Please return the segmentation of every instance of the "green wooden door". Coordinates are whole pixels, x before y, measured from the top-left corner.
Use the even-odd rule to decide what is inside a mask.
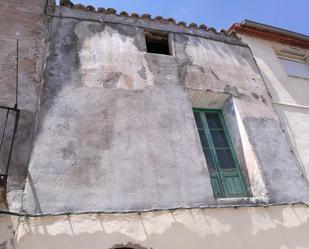
[[[194,115],[204,154],[206,159],[210,174],[212,186],[214,191],[215,197],[217,198],[238,197],[247,196],[247,191],[239,166],[237,159],[233,150],[232,146],[223,118],[221,111],[215,110],[194,109]]]

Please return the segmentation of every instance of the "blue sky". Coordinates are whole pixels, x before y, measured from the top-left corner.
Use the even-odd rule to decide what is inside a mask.
[[[309,0],[158,0],[154,1],[146,0],[70,0],[76,3],[80,3],[86,5],[92,5],[96,7],[115,8],[119,12],[124,10],[130,13],[135,12],[141,14],[148,13],[154,16],[159,15],[166,17],[172,17],[178,21],[184,21],[188,23],[193,22],[200,24],[204,24],[209,27],[214,27],[219,30],[223,28],[226,29],[232,24],[247,19],[282,28],[309,35]]]

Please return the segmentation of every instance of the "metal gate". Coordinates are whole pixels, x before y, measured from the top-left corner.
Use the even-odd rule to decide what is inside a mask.
[[[19,44],[18,40],[7,40],[3,39],[5,40],[1,40],[1,51],[0,65],[4,65],[8,66],[13,67],[15,66],[16,72],[15,103],[14,107],[11,107],[0,105],[0,200],[5,197],[7,182],[8,175],[11,162],[12,155],[14,143],[15,138],[17,130],[20,113],[20,111],[18,108],[18,78],[19,64],[18,66],[19,56],[18,54],[19,50]],[[12,60],[15,56],[16,61],[14,64]],[[16,52],[16,56],[12,55]],[[17,50],[14,52],[14,48]]]
[[[0,186],[6,186],[7,178],[11,161],[12,154],[14,142],[17,130],[18,122],[19,120],[20,110],[16,108],[12,108],[3,106],[0,106]]]

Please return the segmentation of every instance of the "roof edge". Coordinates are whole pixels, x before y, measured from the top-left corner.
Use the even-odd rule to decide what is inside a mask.
[[[281,28],[272,26],[270,25],[264,24],[250,20],[246,19],[244,20],[243,20],[241,24],[247,26],[255,27],[258,28],[275,32],[279,33],[293,37],[295,37],[309,41],[309,36],[307,35],[296,32]]]
[[[122,11],[118,13],[117,14],[117,10],[113,8],[106,8],[100,7],[96,9],[96,8],[91,5],[75,4],[72,1],[68,0],[60,0],[60,7],[68,7],[71,9],[84,11],[89,12],[105,14],[125,17],[137,19],[142,19],[150,21],[153,21],[162,24],[173,24],[178,26],[181,27],[193,29],[197,29],[207,31],[213,32],[213,33],[221,35],[231,36],[224,28],[219,31],[212,27],[208,27],[204,24],[198,25],[194,22],[189,24],[183,21],[178,21],[178,22],[173,18],[165,18],[161,16],[157,16],[153,17],[151,15],[147,13],[143,14],[133,13],[130,14],[125,11]]]
[[[228,34],[242,34],[259,38],[266,40],[274,41],[285,44],[302,48],[309,49],[309,36],[295,32],[283,29],[260,23],[245,19],[240,23],[234,23],[228,30]]]

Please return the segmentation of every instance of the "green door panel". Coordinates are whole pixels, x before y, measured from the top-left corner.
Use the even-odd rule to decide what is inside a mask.
[[[216,198],[221,198],[225,197],[223,195],[223,190],[221,189],[220,182],[218,178],[219,177],[215,177],[211,176],[211,182],[213,190],[215,197]]]
[[[241,197],[248,195],[241,171],[228,134],[223,118],[223,116],[220,110],[215,110],[193,109],[199,135],[201,143],[206,160],[209,170],[212,185],[215,197],[218,198]]]
[[[238,197],[245,196],[247,195],[245,185],[244,185],[240,176],[236,168],[233,170],[221,170],[221,175],[223,178],[223,182],[225,187],[225,191],[228,197]]]

